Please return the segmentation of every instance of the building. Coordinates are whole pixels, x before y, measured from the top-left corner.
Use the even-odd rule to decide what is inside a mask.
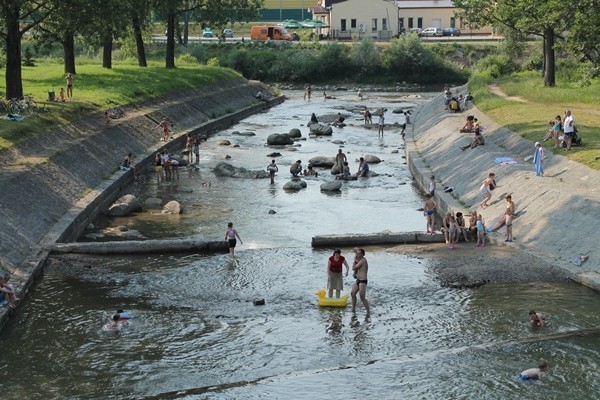
[[[263,21],[282,21],[288,19],[294,19],[300,21],[307,19],[312,19],[313,17],[310,9],[316,7],[320,0],[265,0],[263,4],[263,8],[258,11]]]
[[[394,1],[380,0],[318,0],[318,5],[310,9],[315,19],[320,19],[331,27],[321,31],[325,34],[331,34],[333,38],[348,39],[369,35],[378,39],[388,39],[399,33],[415,28],[440,27],[438,28],[456,27],[462,30],[464,34],[492,34],[491,26],[479,29],[471,29],[467,23],[454,15],[457,9],[453,4],[452,0],[398,0]]]

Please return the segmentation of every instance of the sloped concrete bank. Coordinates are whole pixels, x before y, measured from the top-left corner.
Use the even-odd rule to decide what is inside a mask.
[[[513,226],[514,241],[505,244],[504,227],[497,232],[488,234],[489,240],[498,245],[507,245],[536,257],[563,271],[573,280],[600,291],[600,253],[596,252],[598,234],[595,222],[600,216],[600,172],[574,162],[559,154],[552,154],[549,148],[545,153],[545,176],[536,176],[534,167],[528,159],[534,154],[534,144],[490,120],[475,107],[463,113],[453,114],[444,110],[442,94],[422,107],[415,113],[413,130],[407,133],[406,146],[407,161],[415,182],[426,193],[431,174],[435,176],[437,187],[435,198],[438,214],[476,211],[482,215],[488,227],[494,226],[504,213],[505,207],[504,195],[511,193],[516,205],[516,216]],[[467,144],[472,140],[472,134],[459,133],[467,115],[476,115],[486,128],[484,132],[485,145],[462,151],[459,146]],[[483,198],[478,188],[490,172],[495,172],[500,189],[494,190],[490,206],[484,209],[478,207]],[[580,256],[590,257],[581,265],[574,265]],[[501,164],[496,160],[511,158],[515,163]],[[452,89],[456,93],[466,93],[465,87]],[[454,188],[451,193],[444,193],[445,186]],[[441,220],[437,217],[438,228]]]
[[[164,148],[173,151],[183,148],[186,134],[207,135],[230,126],[242,119],[283,101],[283,97],[276,97],[268,104],[252,97],[260,90],[264,93],[270,93],[269,89],[259,82],[237,79],[204,86],[182,93],[165,96],[140,106],[124,107],[126,114],[124,118],[107,122],[103,115],[95,115],[70,125],[51,130],[44,135],[0,153],[3,163],[0,169],[0,265],[2,274],[8,273],[19,297],[23,298],[34,279],[40,273],[53,243],[76,240],[98,213],[106,209],[116,198],[120,189],[132,181],[133,173],[119,171],[118,166],[124,155],[130,152],[136,155],[136,167],[138,171],[148,168],[153,162],[155,152]],[[162,133],[156,126],[163,116],[174,122],[174,139],[166,143],[158,141]],[[6,307],[0,309],[0,327],[9,319],[10,309]]]

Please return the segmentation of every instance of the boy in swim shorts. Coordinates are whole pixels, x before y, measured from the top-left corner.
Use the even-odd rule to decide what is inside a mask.
[[[547,363],[543,360],[541,360],[537,368],[533,368],[522,371],[519,375],[519,378],[524,381],[527,380],[541,380],[542,378],[542,372],[545,372],[547,368]]]
[[[431,195],[429,193],[425,195],[426,200],[423,209],[424,209],[424,213],[426,217],[426,233],[430,233],[433,234],[435,230],[434,226],[435,218],[435,212],[436,204]]]

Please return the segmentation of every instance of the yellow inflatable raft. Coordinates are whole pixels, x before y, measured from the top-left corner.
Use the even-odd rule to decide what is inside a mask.
[[[344,307],[347,305],[348,297],[349,296],[345,295],[340,298],[327,298],[326,293],[324,289],[319,289],[316,293],[318,297],[318,305],[322,307]]]

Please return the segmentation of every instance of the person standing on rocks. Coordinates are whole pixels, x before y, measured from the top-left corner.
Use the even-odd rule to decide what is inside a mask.
[[[535,164],[536,170],[536,176],[543,176],[544,174],[544,169],[543,165],[544,159],[544,150],[540,143],[541,142],[536,142],[535,145],[535,151],[533,161],[534,166]]]
[[[275,173],[278,172],[278,167],[276,164],[276,162],[274,158],[271,163],[267,167],[267,171],[269,172],[271,184],[272,184],[276,183],[274,181]]]
[[[343,173],[344,167],[344,163],[348,162],[347,161],[347,156],[344,154],[342,149],[339,149],[337,154],[335,158],[336,164],[338,167],[340,173]]]
[[[341,249],[336,249],[333,254],[333,255],[329,257],[327,270],[328,274],[328,297],[333,299],[333,291],[335,290],[336,294],[336,298],[340,298],[341,292],[343,289],[343,281],[342,270],[344,265],[346,268],[345,276],[348,276],[349,271],[350,267],[344,256],[341,255]]]
[[[231,259],[235,259],[235,253],[234,255],[235,248],[237,243],[236,238],[239,239],[241,245],[243,243],[236,229],[233,228],[233,223],[229,221],[228,226],[225,235],[225,240],[229,241],[228,242],[230,257]]]
[[[302,171],[301,160],[297,160],[295,163],[294,162],[290,168],[290,173],[295,177],[297,177]]]
[[[352,312],[356,311],[357,295],[358,293],[368,315],[370,314],[370,307],[366,297],[366,288],[368,281],[367,277],[368,271],[368,263],[366,258],[364,249],[360,248],[356,250],[355,258],[355,262],[352,268],[356,279],[351,291],[352,305]]]

